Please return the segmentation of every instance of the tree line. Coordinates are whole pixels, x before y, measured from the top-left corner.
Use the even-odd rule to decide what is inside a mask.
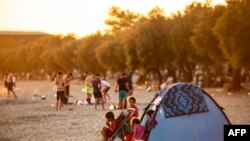
[[[182,75],[182,81],[191,81],[194,67],[198,64],[201,64],[208,68],[212,66],[221,72],[222,64],[227,63],[232,69],[232,89],[236,91],[241,88],[240,74],[242,68],[249,68],[248,60],[250,56],[250,45],[248,41],[250,38],[250,1],[246,0],[227,0],[227,5],[218,5],[212,6],[209,2],[203,3],[199,3],[195,2],[187,6],[183,12],[180,11],[169,16],[165,16],[163,10],[159,7],[154,7],[145,15],[128,10],[124,10],[118,7],[114,6],[109,9],[109,16],[104,22],[111,27],[105,33],[97,32],[78,39],[72,33],[66,36],[58,35],[49,35],[33,40],[17,40],[3,39],[0,43],[0,66],[2,73],[10,69],[16,72],[27,72],[33,70],[45,69],[49,71],[69,71],[76,69],[82,71],[97,72],[105,74],[105,72],[110,71],[114,72],[121,71],[133,71],[140,70],[141,72],[155,74],[160,83],[163,81],[162,70],[169,69],[178,70]]]

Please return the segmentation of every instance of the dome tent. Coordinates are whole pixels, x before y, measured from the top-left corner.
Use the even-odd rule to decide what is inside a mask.
[[[154,116],[158,124],[154,128],[149,131],[148,137],[148,141],[223,141],[224,135],[224,125],[230,124],[229,120],[219,106],[206,92],[196,85],[188,83],[177,83],[170,86],[169,88],[159,91],[154,98],[145,109],[145,111],[141,119],[142,120],[141,124],[146,126],[147,120],[145,114],[147,111],[153,109],[155,112]]]

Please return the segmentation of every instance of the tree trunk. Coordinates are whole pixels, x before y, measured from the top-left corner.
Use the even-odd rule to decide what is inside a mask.
[[[240,78],[241,74],[241,68],[239,67],[235,67],[233,70],[233,76],[231,86],[232,89],[230,89],[234,92],[239,91],[241,88],[241,82]]]
[[[159,68],[158,70],[157,68],[156,73],[158,77],[159,82],[158,80],[160,86],[162,83],[162,78],[161,73]]]
[[[181,68],[181,72],[182,71],[184,75],[183,82],[191,82],[193,78],[192,69],[192,68],[188,66],[185,66]]]

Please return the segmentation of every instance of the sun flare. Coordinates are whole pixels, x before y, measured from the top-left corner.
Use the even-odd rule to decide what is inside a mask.
[[[118,6],[123,9],[128,9],[132,11],[137,12],[144,14],[150,11],[153,7],[158,6],[165,10],[166,16],[179,10],[183,10],[187,4],[190,4],[194,0],[180,0],[176,1],[168,0],[128,0],[65,0],[0,0],[0,30],[6,31],[6,30],[16,31],[14,30],[29,31],[40,31],[55,34],[64,34],[73,33],[80,36],[96,32],[97,30],[101,30],[105,29],[104,21],[108,16],[108,9],[112,6]],[[226,0],[213,0],[213,4],[224,4]],[[199,0],[199,2],[203,2],[206,0]]]

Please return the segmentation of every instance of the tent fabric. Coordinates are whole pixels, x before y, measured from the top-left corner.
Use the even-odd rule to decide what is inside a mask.
[[[204,95],[202,91],[198,86],[186,83],[186,84],[179,85],[175,85],[173,86],[167,91],[162,100],[162,103],[163,109],[165,113],[165,117],[168,118],[186,114],[198,113],[203,112],[207,112],[208,110],[208,108],[203,95]]]
[[[148,121],[146,115],[145,115],[148,110],[155,110],[155,119],[158,123],[155,127],[151,129],[146,137],[146,141],[223,141],[224,133],[224,125],[229,125],[230,122],[224,112],[220,108],[218,104],[204,91],[199,87],[195,85],[189,83],[185,83],[177,83],[172,85],[168,88],[164,90],[159,91],[153,99],[145,109],[145,111],[141,118],[141,125],[147,127],[147,123]],[[205,112],[192,113],[175,116],[170,118],[166,118],[166,115],[164,107],[165,106],[164,100],[171,99],[170,101],[174,101],[173,99],[177,100],[179,98],[175,98],[177,94],[181,95],[185,95],[185,93],[189,93],[189,97],[188,101],[196,99],[194,95],[198,93],[202,95],[197,96],[202,98],[195,103],[203,103],[205,100],[204,109],[210,109]],[[174,106],[169,104],[168,106],[172,108],[174,109]]]

